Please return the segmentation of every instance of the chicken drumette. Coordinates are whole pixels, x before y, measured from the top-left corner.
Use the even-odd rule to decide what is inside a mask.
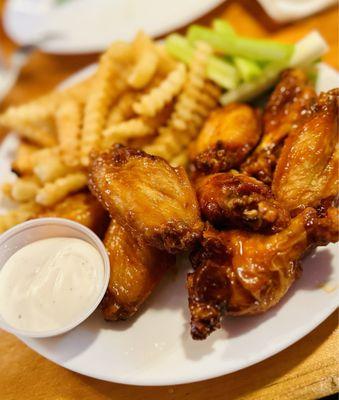
[[[102,303],[102,310],[106,320],[124,320],[134,315],[151,293],[170,266],[174,264],[175,260],[175,256],[151,247],[142,240],[138,239],[127,227],[123,227],[114,220],[112,220],[104,238],[104,243],[108,253],[110,261],[110,278],[108,288]]]
[[[217,228],[245,228],[257,231],[261,231],[274,233],[280,231],[288,225],[290,218],[288,211],[283,208],[274,198],[270,188],[260,181],[242,174],[229,172],[209,175],[198,179],[196,183],[196,187],[197,197],[201,212],[203,218],[209,221]]]
[[[203,225],[200,219],[199,210],[195,193],[183,168],[173,168],[162,158],[149,155],[142,151],[118,145],[106,152],[92,157],[89,173],[89,186],[94,194],[109,212],[112,218],[116,219],[122,226],[127,226],[132,230],[134,235],[138,235],[148,244],[163,250],[173,253],[190,248],[201,236]]]
[[[260,180],[269,185],[271,184],[273,175],[279,155],[285,139],[295,129],[302,124],[311,112],[311,107],[316,101],[317,97],[314,88],[310,85],[304,72],[300,70],[294,69],[283,71],[280,82],[276,86],[265,108],[263,116],[263,136],[259,144],[255,150],[246,160],[241,167],[241,171]]]
[[[339,89],[335,89],[326,93],[322,93],[319,97],[317,104],[313,107],[312,114],[307,118],[306,122],[287,138],[281,153],[274,176],[272,188],[277,200],[293,214],[308,206],[317,207],[323,203],[330,205],[336,198],[338,194],[338,159],[339,155],[338,138],[338,111]]]
[[[237,230],[219,232],[211,228],[205,230],[200,249],[191,255],[194,272],[189,274],[187,282],[189,297],[189,306],[191,314],[191,334],[194,339],[203,339],[220,326],[220,321],[223,315],[245,315],[262,313],[277,304],[301,272],[300,259],[307,251],[319,245],[324,245],[338,240],[338,222],[337,213],[332,209],[328,210],[328,215],[324,218],[319,218],[316,211],[312,208],[307,208],[292,220],[290,225],[284,230],[279,233],[269,236]]]
[[[211,113],[197,139],[190,149],[190,157],[193,169],[199,172],[206,173],[213,173],[227,171],[231,168],[238,167],[257,143],[260,137],[261,132],[258,112],[246,104],[240,104],[234,103],[218,109]]]

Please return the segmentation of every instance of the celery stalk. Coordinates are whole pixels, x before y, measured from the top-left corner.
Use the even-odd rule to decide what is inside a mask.
[[[275,63],[265,67],[261,76],[253,82],[244,83],[235,89],[225,93],[220,100],[223,105],[236,101],[247,101],[252,99],[266,90],[274,84],[278,80],[280,72],[289,67],[304,67],[312,64],[327,51],[327,44],[318,32],[314,31],[296,43],[295,47],[295,51],[291,59],[288,63]]]
[[[228,89],[235,89],[239,82],[239,76],[237,71],[231,64],[226,61],[215,56],[210,56],[207,63],[207,68],[206,72],[208,77],[213,81],[223,88]]]
[[[192,25],[188,30],[187,37],[190,42],[193,43],[197,41],[205,41],[211,45],[215,50],[228,55],[240,56],[254,60],[260,60],[281,61],[288,60],[291,56],[294,49],[293,45],[277,43],[278,42],[261,39],[252,39],[240,37],[234,34],[213,31],[204,27],[196,25]]]
[[[219,19],[215,19],[212,24],[213,30],[222,34],[226,35],[235,36],[236,34],[233,28],[227,21]]]
[[[208,58],[206,72],[209,79],[210,79],[225,89],[234,89],[238,84],[239,80],[239,76],[237,71],[232,64],[215,56],[211,56]],[[167,37],[165,41],[166,49],[170,55],[187,65],[191,60],[194,54],[194,47],[182,36],[178,34],[172,34]]]
[[[186,64],[188,64],[192,58],[194,53],[194,49],[184,37],[178,34],[170,34],[165,40],[165,45],[167,52],[171,55],[176,59]]]
[[[262,70],[259,65],[255,62],[251,60],[241,57],[235,57],[234,56],[233,61],[238,70],[241,77],[245,82],[248,82],[253,80],[258,77],[262,74]]]

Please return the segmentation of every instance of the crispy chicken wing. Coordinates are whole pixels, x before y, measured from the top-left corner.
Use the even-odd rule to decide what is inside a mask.
[[[258,179],[269,185],[271,184],[274,171],[279,155],[282,146],[286,137],[304,121],[311,112],[311,107],[316,101],[316,94],[314,89],[308,82],[306,75],[303,71],[295,69],[283,71],[280,82],[276,86],[265,108],[263,116],[263,136],[259,144],[253,153],[241,166],[241,171]]]
[[[274,176],[272,188],[277,198],[291,213],[309,206],[318,207],[323,199],[334,198],[338,195],[338,159],[339,155],[338,138],[338,111],[339,89],[335,89],[329,92],[321,94],[312,114],[303,125],[298,128],[286,141],[281,153]]]
[[[151,247],[141,240],[138,239],[127,227],[123,227],[114,220],[112,220],[104,238],[104,243],[109,255],[110,263],[110,278],[107,291],[102,302],[102,310],[106,320],[124,320],[130,317],[136,313],[169,268],[175,261],[175,256]]]
[[[191,258],[195,271],[188,275],[189,306],[191,314],[191,334],[194,339],[203,339],[220,326],[220,321],[223,315],[242,315],[262,313],[277,304],[301,272],[299,260],[308,250],[318,245],[326,245],[329,241],[338,241],[338,219],[334,214],[329,218],[319,218],[315,209],[307,208],[292,220],[290,225],[284,230],[276,234],[268,236],[238,230],[219,232],[210,228],[204,232],[202,247],[193,254]]]
[[[141,236],[148,244],[172,253],[187,249],[195,243],[201,235],[203,225],[200,219],[196,196],[183,168],[173,168],[162,158],[149,155],[142,151],[133,149],[118,145],[106,152],[92,158],[90,167],[89,186],[94,194],[109,212],[120,224],[129,226],[136,234]]]
[[[69,219],[86,226],[92,230],[101,237],[104,233],[108,225],[109,221],[108,214],[94,196],[88,192],[83,192],[68,197],[61,202],[51,207],[47,207],[40,211],[36,218],[49,217],[56,217]]]
[[[198,201],[202,216],[218,228],[248,228],[252,230],[275,233],[283,229],[288,225],[290,218],[288,211],[283,208],[274,198],[270,188],[260,181],[242,174],[229,172],[210,175],[199,179],[196,184],[196,189]]]
[[[220,108],[211,113],[197,139],[190,149],[190,157],[195,168],[199,171],[207,173],[223,172],[240,165],[241,163],[258,142],[261,133],[258,113],[248,105],[234,103]]]

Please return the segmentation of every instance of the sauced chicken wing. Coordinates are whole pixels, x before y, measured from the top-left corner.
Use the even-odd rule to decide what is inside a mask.
[[[320,94],[318,103],[314,108],[313,113],[302,126],[297,129],[286,141],[281,153],[274,176],[272,188],[278,200],[291,212],[310,206],[318,207],[323,199],[334,198],[338,195],[338,158],[339,154],[338,141],[338,109],[339,89],[335,89],[329,92]]]
[[[260,126],[258,113],[254,109],[247,105],[234,103],[218,109],[211,113],[196,141],[192,146],[190,157],[196,169],[205,173],[223,172],[240,165],[247,155],[254,147],[257,143],[260,137]]]
[[[136,234],[141,236],[146,242],[155,247],[166,250],[172,253],[187,249],[195,243],[201,235],[203,225],[200,219],[196,196],[183,168],[173,168],[162,158],[149,155],[142,151],[128,148],[119,145],[93,158],[90,166],[89,185],[92,191],[107,210],[120,224],[129,226]]]
[[[274,171],[279,155],[282,146],[286,137],[298,126],[304,121],[311,112],[311,106],[316,102],[316,94],[314,89],[308,82],[305,73],[300,70],[294,69],[283,71],[280,82],[276,86],[265,108],[263,116],[263,136],[259,144],[255,150],[241,166],[241,171],[258,179],[269,185],[271,184]]]
[[[51,207],[46,208],[39,212],[36,218],[49,217],[56,217],[69,219],[86,226],[100,236],[104,234],[109,222],[108,214],[94,196],[88,192],[83,192],[68,197],[61,202]]]
[[[290,225],[284,230],[276,234],[268,236],[238,230],[219,232],[210,228],[204,232],[202,246],[191,258],[195,271],[188,275],[189,306],[191,314],[191,334],[194,339],[203,339],[220,326],[220,321],[223,315],[242,315],[262,313],[277,304],[301,272],[299,260],[308,250],[318,245],[326,245],[329,241],[338,241],[338,219],[333,215],[329,218],[318,218],[315,208],[307,208],[292,220]]]
[[[114,220],[112,220],[104,238],[104,243],[109,255],[110,263],[110,278],[107,291],[102,302],[102,310],[106,320],[123,320],[128,318],[135,314],[161,279],[167,270],[175,262],[175,257],[157,249],[151,247],[141,240],[138,239],[127,227],[123,227]]]
[[[290,220],[289,213],[274,199],[270,188],[260,181],[242,174],[236,173],[218,173],[201,178],[197,181],[196,186],[197,196],[202,216],[218,228],[248,228],[252,230],[276,233],[286,227]]]

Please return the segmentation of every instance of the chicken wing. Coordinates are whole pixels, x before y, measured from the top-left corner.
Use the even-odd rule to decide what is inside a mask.
[[[174,264],[175,260],[175,256],[151,247],[141,240],[138,239],[127,227],[123,227],[114,220],[112,220],[104,238],[104,243],[108,253],[110,261],[110,278],[107,291],[102,302],[102,310],[106,320],[124,320],[134,315],[138,310],[154,289],[170,266]]]
[[[276,86],[265,108],[263,116],[263,136],[259,144],[253,153],[241,166],[241,171],[260,180],[269,185],[271,184],[273,175],[280,151],[283,145],[285,138],[305,120],[312,111],[311,107],[316,101],[317,96],[313,87],[309,84],[306,76],[303,71],[295,69],[283,71],[280,82]]]
[[[198,180],[196,186],[197,197],[202,216],[217,228],[248,228],[255,231],[259,231],[275,233],[283,229],[288,225],[290,218],[288,211],[283,208],[274,198],[270,188],[260,181],[242,174],[236,173],[219,173],[217,174],[209,175]]]
[[[54,206],[45,208],[38,213],[35,218],[50,217],[56,217],[69,219],[84,225],[94,231],[100,238],[105,232],[109,222],[108,214],[94,196],[87,192],[83,192],[68,197],[63,201]]]
[[[318,245],[325,245],[338,240],[338,217],[332,214],[330,218],[319,218],[315,209],[307,208],[292,220],[290,225],[284,230],[276,234],[268,236],[238,230],[219,232],[210,228],[204,232],[202,247],[193,254],[191,258],[195,271],[189,274],[187,282],[189,297],[189,306],[191,314],[191,334],[194,339],[203,339],[220,326],[220,321],[223,315],[245,315],[262,313],[278,303],[301,272],[299,260],[307,251]]]
[[[200,219],[196,196],[184,169],[171,167],[165,160],[159,157],[149,155],[142,151],[133,149],[118,145],[106,152],[92,158],[89,173],[89,185],[93,193],[114,218],[123,226],[127,225],[133,230],[135,234],[139,235],[149,244],[160,249],[173,253],[190,248],[201,236],[203,225]]]
[[[256,145],[260,137],[261,132],[258,113],[252,108],[245,104],[238,104],[234,103],[218,109],[211,113],[196,141],[192,146],[190,150],[190,158],[196,170],[206,173],[211,173],[227,171],[232,168],[239,166],[248,154]]]
[[[303,125],[288,137],[282,150],[273,179],[272,189],[278,201],[292,213],[309,206],[314,207],[320,206],[322,200],[330,198],[334,199],[338,194],[338,159],[339,155],[338,138],[338,111],[339,89],[335,89],[329,92],[321,94],[312,114]]]

